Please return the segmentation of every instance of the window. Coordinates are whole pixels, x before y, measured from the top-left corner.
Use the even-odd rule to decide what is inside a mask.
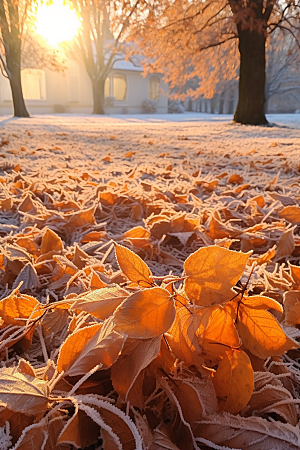
[[[127,90],[127,83],[126,78],[124,75],[120,74],[114,74],[113,77],[113,95],[117,101],[124,101],[126,100]]]
[[[35,69],[23,69],[21,72],[21,78],[22,86],[24,97],[24,99],[29,100],[46,100],[45,76],[45,72],[43,70]]]
[[[113,75],[106,78],[105,82],[104,91],[105,97],[113,96],[114,97],[116,101],[125,101],[127,96],[127,80],[125,75],[121,74],[113,74]]]
[[[158,76],[151,76],[149,79],[149,99],[158,101],[159,100],[160,92],[160,80]]]

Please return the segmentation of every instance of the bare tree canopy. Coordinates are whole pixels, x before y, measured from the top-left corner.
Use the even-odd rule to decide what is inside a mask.
[[[116,61],[124,58],[121,40],[128,26],[130,19],[140,1],[138,0],[131,5],[122,13],[118,15],[118,29],[114,35],[110,32],[110,20],[118,6],[118,2],[114,1],[96,0],[72,0],[72,4],[80,16],[82,21],[82,25],[77,40],[77,47],[83,59],[87,72],[92,84],[94,105],[93,114],[104,114],[104,90],[106,77]]]
[[[0,0],[0,67],[2,75],[9,79],[11,89],[14,112],[14,116],[21,117],[29,117],[24,99],[21,81],[21,67],[49,67],[50,69],[59,71],[64,69],[64,64],[58,59],[56,51],[49,48],[45,48],[37,36],[33,35],[34,29],[34,25],[37,3],[35,0]]]

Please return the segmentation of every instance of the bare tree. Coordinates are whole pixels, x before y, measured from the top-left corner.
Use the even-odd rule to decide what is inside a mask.
[[[0,0],[0,68],[2,75],[8,79],[10,84],[13,102],[14,116],[21,117],[29,117],[24,99],[21,81],[21,67],[39,68],[43,68],[47,67],[56,71],[64,71],[65,67],[64,62],[60,60],[56,51],[44,45],[41,39],[34,35],[34,25],[37,3],[33,0]]]
[[[120,12],[118,25],[113,36],[110,27],[110,20],[118,6],[118,2],[101,0],[72,0],[73,6],[81,17],[82,25],[77,39],[78,43],[78,49],[83,59],[87,73],[92,83],[94,107],[93,114],[104,114],[104,91],[106,78],[116,61],[120,60],[125,58],[122,47],[124,46],[121,40],[127,28],[131,16],[137,7],[139,0],[128,7],[124,13]]]
[[[14,115],[20,117],[29,117],[29,115],[24,100],[21,82],[21,52],[22,38],[24,30],[24,26],[28,16],[28,10],[30,6],[30,0],[19,1],[7,0],[0,0],[0,27],[1,51],[0,55],[1,63],[1,70],[3,75],[9,79],[12,93]]]

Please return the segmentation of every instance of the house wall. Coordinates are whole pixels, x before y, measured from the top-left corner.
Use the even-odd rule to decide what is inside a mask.
[[[69,60],[67,64],[69,69],[63,74],[44,69],[44,83],[45,99],[31,100],[25,100],[26,105],[30,114],[65,113],[81,113],[88,114],[92,113],[93,107],[92,85],[84,67],[75,60]],[[113,107],[105,107],[105,113],[110,114],[143,113],[143,101],[148,99],[149,89],[149,76],[143,77],[141,70],[133,69],[135,70],[112,69],[110,76],[119,73],[125,75],[127,83],[127,92],[126,99],[120,102],[116,101]],[[0,115],[12,114],[13,111],[12,106],[10,89],[8,80],[0,74]],[[162,76],[159,74],[161,91],[158,103],[157,113],[166,113],[168,109],[168,85],[162,81]]]

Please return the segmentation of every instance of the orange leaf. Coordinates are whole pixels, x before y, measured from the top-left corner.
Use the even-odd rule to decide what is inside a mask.
[[[211,341],[219,343],[229,347],[239,347],[240,341],[234,322],[231,312],[231,309],[228,307],[223,308],[222,306],[217,306],[212,312],[210,317],[210,321],[208,326],[205,330],[203,334],[203,339],[207,341]]]
[[[63,244],[60,238],[55,232],[48,228],[46,228],[45,232],[42,239],[41,250],[40,248],[41,254],[45,254],[49,252],[54,250],[58,252],[59,254],[63,249]]]
[[[79,309],[87,312],[95,317],[99,319],[104,320],[114,313],[115,309],[129,296],[128,292],[118,286],[114,286],[105,288],[97,289],[81,297],[74,302],[73,308]]]
[[[86,415],[83,411],[79,410],[76,408],[75,412],[65,425],[59,436],[57,443],[60,444],[64,443],[68,443],[77,448],[84,448],[88,447],[97,442],[99,434],[99,426],[92,421],[90,417]]]
[[[298,347],[299,344],[295,341],[287,337],[275,318],[267,311],[250,307],[241,303],[239,307],[237,329],[245,347],[251,351],[254,355],[264,359],[270,356],[279,356],[290,349]]]
[[[218,368],[213,378],[213,382],[219,402],[220,411],[225,411],[236,414],[244,408],[250,400],[254,387],[254,378],[253,371],[250,360],[246,353],[240,350],[230,350],[225,352],[223,359]]]
[[[125,344],[121,354],[118,359],[113,365],[111,369],[111,379],[114,387],[120,396],[126,399],[127,395],[141,371],[149,365],[156,357],[160,351],[161,341],[161,336],[155,338],[139,340],[128,339]]]
[[[120,268],[129,279],[130,280],[144,287],[150,287],[153,283],[151,279],[152,275],[151,271],[143,260],[137,255],[130,250],[125,247],[115,244],[116,257]]]
[[[295,224],[296,224],[300,223],[300,207],[298,206],[285,206],[279,213],[279,217],[281,217],[285,219],[289,222]]]
[[[196,314],[192,314],[183,307],[177,310],[176,317],[174,322],[166,337],[175,357],[185,362],[188,367],[194,364],[199,370],[203,364],[203,358],[201,355],[201,348],[199,344],[196,332],[199,327],[201,320],[200,316]]]
[[[284,305],[285,319],[285,323],[290,326],[294,326],[300,324],[300,291],[289,291],[284,293]]]
[[[72,334],[65,340],[60,349],[57,365],[58,372],[64,372],[71,376],[81,375],[86,373],[98,364],[102,364],[104,368],[110,367],[118,357],[122,349],[125,337],[113,330],[110,323],[104,323],[85,327]]]
[[[7,297],[0,301],[0,316],[3,320],[6,325],[14,325],[21,326],[26,324],[26,320],[17,320],[20,319],[27,319],[30,317],[34,319],[42,315],[42,311],[38,311],[40,304],[35,298],[28,295],[23,294],[19,294],[18,290],[15,291]]]
[[[180,405],[184,419],[193,427],[202,417],[203,410],[199,393],[195,386],[191,383],[184,381],[180,382],[176,381],[176,384],[173,389],[175,395]]]
[[[188,277],[185,281],[185,292],[188,298],[194,303],[201,305],[209,305],[228,302],[233,295],[231,289],[241,277],[244,271],[245,266],[250,253],[244,253],[232,251],[218,246],[210,246],[201,248],[187,258],[184,264],[185,273]]]
[[[174,321],[176,313],[174,301],[167,290],[157,287],[137,292],[127,298],[116,311],[114,315],[115,327],[116,330],[126,334],[130,337],[140,339],[147,339],[155,337],[167,332],[172,325]]]

